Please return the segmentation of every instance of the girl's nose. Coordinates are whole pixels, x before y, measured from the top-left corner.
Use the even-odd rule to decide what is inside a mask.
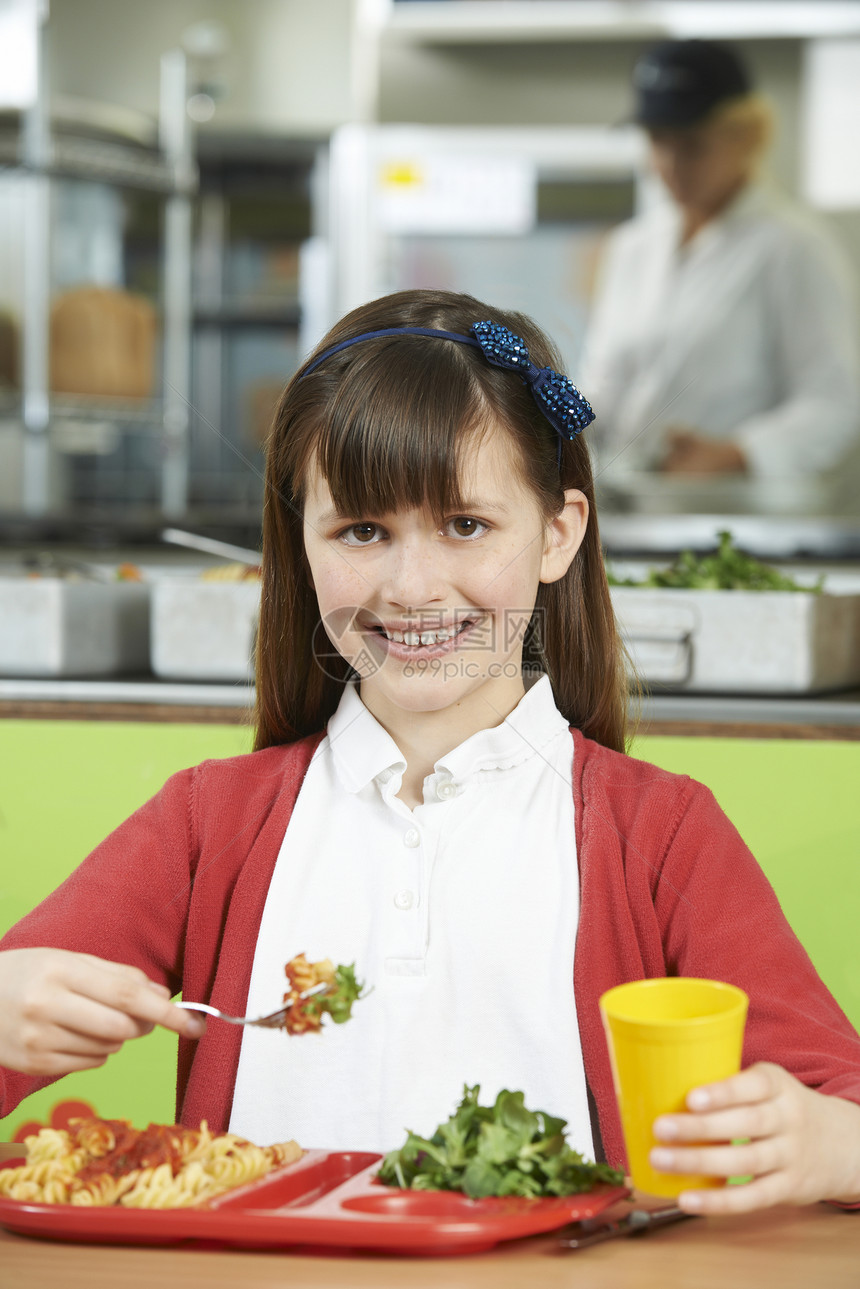
[[[417,608],[444,598],[443,580],[437,559],[425,543],[417,541],[404,541],[392,544],[379,588],[381,594],[388,603],[403,608]]]

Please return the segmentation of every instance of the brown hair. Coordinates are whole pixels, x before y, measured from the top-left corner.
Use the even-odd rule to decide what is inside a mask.
[[[536,365],[563,369],[557,352],[532,320],[518,313],[502,312],[464,294],[415,289],[387,296],[355,309],[337,324],[284,389],[268,443],[263,528],[262,600],[257,650],[256,749],[286,743],[322,729],[338,705],[344,684],[353,674],[347,661],[328,651],[323,668],[315,655],[315,641],[325,641],[304,552],[303,531],[304,488],[311,466],[320,468],[339,511],[350,514],[379,514],[426,505],[435,515],[449,515],[460,505],[458,463],[463,444],[492,424],[503,427],[517,449],[524,478],[547,521],[562,510],[564,489],[581,489],[591,508],[585,537],[567,573],[557,583],[541,584],[523,650],[524,667],[538,665],[549,674],[557,706],[569,722],[603,745],[624,751],[627,703],[624,659],[608,590],[596,516],[590,456],[582,437],[564,443],[559,471],[557,435],[537,407],[527,386],[513,373],[491,366],[477,348],[431,336],[374,337],[332,355],[305,376],[305,368],[325,349],[364,332],[399,326],[431,327],[468,335],[472,323],[490,318],[522,336]]]

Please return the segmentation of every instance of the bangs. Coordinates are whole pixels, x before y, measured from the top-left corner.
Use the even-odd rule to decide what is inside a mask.
[[[319,380],[321,416],[314,463],[324,476],[337,509],[344,515],[379,515],[412,508],[425,508],[439,519],[461,507],[460,468],[462,448],[490,425],[490,407],[464,345],[412,337],[381,338],[356,346],[340,364],[331,359],[302,383]]]

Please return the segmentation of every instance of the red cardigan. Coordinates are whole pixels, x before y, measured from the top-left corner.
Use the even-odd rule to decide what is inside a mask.
[[[860,1102],[860,1039],[819,978],[785,919],[770,886],[737,832],[703,785],[604,748],[576,732],[573,783],[581,895],[573,981],[585,1071],[607,1159],[623,1167],[625,1154],[597,999],[607,988],[630,980],[676,974],[717,978],[737,984],[751,995],[743,1063],[766,1059],[781,1064],[810,1086]],[[161,791],[107,838],[62,885],[0,941],[0,948],[51,945],[138,965],[153,979],[233,1014],[244,1014],[257,934],[273,867],[318,735],[289,746],[204,764],[173,776]],[[200,1042],[179,1040],[177,1120],[196,1125],[204,1116],[214,1131],[225,1131],[229,1120],[242,1030],[214,1023]],[[0,1069],[0,1114],[8,1114],[22,1097],[51,1081]]]

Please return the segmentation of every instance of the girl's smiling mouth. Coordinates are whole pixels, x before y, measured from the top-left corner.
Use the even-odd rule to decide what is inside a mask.
[[[363,624],[362,629],[375,641],[379,642],[386,653],[398,658],[413,658],[417,656],[436,657],[448,652],[459,646],[478,624],[479,618],[473,617],[432,628],[426,622],[374,623]]]

